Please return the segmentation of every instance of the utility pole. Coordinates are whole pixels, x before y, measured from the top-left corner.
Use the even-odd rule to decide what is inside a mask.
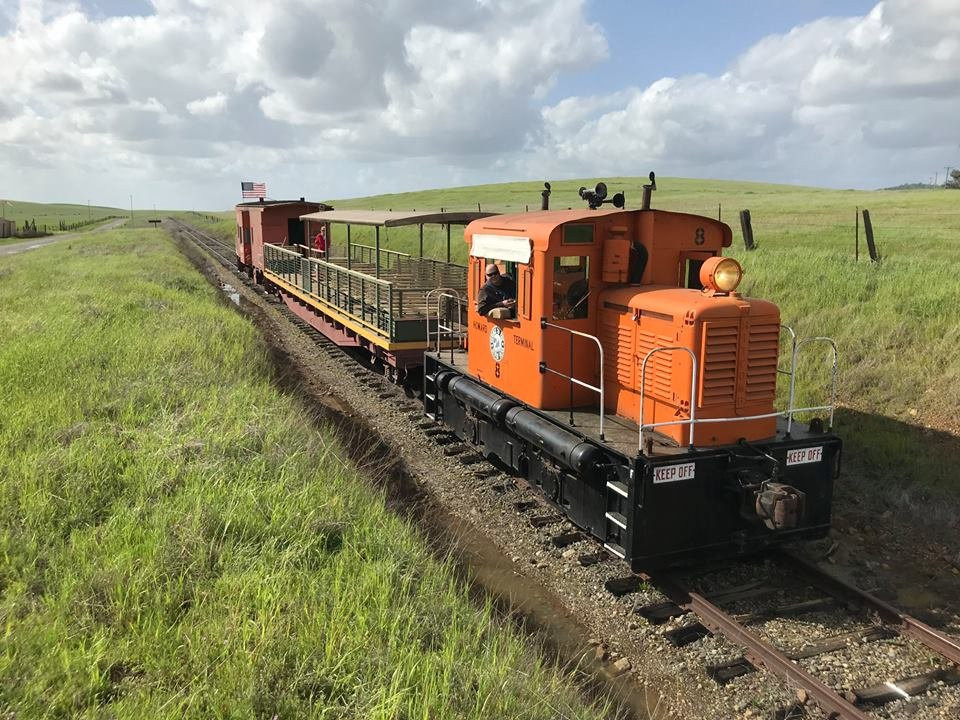
[[[935,173],[934,184],[933,182],[934,186],[937,186],[939,183],[939,174],[937,170]]]
[[[130,198],[130,217],[132,223],[133,217],[133,197],[131,193]]]

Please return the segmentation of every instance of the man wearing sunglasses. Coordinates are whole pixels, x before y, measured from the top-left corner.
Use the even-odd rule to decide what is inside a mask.
[[[513,279],[508,276],[501,274],[497,264],[488,264],[485,271],[486,281],[479,291],[477,299],[477,312],[483,316],[487,316],[490,311],[496,308],[506,308],[512,311],[516,304],[516,285]]]

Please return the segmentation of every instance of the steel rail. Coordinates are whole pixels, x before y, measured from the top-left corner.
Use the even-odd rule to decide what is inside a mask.
[[[851,702],[809,673],[779,650],[740,623],[736,619],[700,594],[682,589],[675,581],[668,577],[661,576],[650,578],[676,605],[697,615],[705,627],[714,633],[719,633],[745,650],[745,656],[753,665],[764,667],[789,685],[805,690],[816,703],[826,712],[839,720],[872,720],[871,716],[858,709]]]
[[[960,665],[960,640],[946,635],[913,617],[901,612],[891,605],[862,589],[824,571],[808,561],[788,551],[780,549],[779,554],[803,572],[813,584],[828,594],[854,600],[874,611],[890,625],[895,625],[900,632],[914,639],[951,662]]]
[[[789,684],[793,684],[807,691],[823,710],[843,720],[871,720],[871,716],[858,709],[849,701],[791,660],[783,653],[746,628],[729,615],[697,593],[689,593],[689,607],[711,631],[718,631],[734,642],[745,648],[747,657],[752,663],[762,665]]]
[[[174,218],[170,218],[176,229],[186,234],[189,238],[212,254],[223,263],[231,268],[236,260],[235,256],[225,254],[227,250],[233,252],[233,247],[227,243],[194,228],[179,220]]]
[[[695,614],[706,628],[712,632],[721,634],[744,649],[744,657],[755,666],[764,667],[788,684],[806,691],[825,712],[841,720],[869,720],[872,716],[861,710],[845,696],[838,693],[808,672],[772,644],[766,641],[702,595],[685,589],[670,575],[653,576],[640,573],[640,577],[656,585],[679,607]],[[876,612],[884,624],[899,633],[914,639],[933,652],[952,663],[960,665],[960,640],[944,634],[861,589],[828,573],[810,562],[781,547],[772,551],[775,556],[793,566],[810,584],[838,600],[850,601],[866,609]]]

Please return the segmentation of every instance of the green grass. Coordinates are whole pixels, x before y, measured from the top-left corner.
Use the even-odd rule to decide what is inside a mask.
[[[523,637],[499,620],[489,602],[474,604],[449,562],[435,560],[415,530],[385,510],[384,496],[347,463],[330,431],[317,428],[297,400],[278,391],[267,349],[251,325],[224,303],[173,247],[165,232],[123,230],[92,236],[81,246],[62,244],[0,261],[0,488],[0,715],[27,718],[294,718],[600,718],[607,709],[583,706],[567,678],[541,663]]]
[[[128,214],[124,210],[112,207],[54,203],[36,203],[13,200],[0,200],[0,216],[16,221],[19,229],[27,221],[35,222],[38,230],[43,230],[44,226],[51,233],[59,231],[61,220],[68,225],[83,223],[91,226],[108,218]]]

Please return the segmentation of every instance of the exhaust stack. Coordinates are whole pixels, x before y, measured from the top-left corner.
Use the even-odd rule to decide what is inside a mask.
[[[649,174],[650,183],[643,186],[642,210],[650,210],[652,192],[656,190],[656,185],[655,174],[652,170]]]

